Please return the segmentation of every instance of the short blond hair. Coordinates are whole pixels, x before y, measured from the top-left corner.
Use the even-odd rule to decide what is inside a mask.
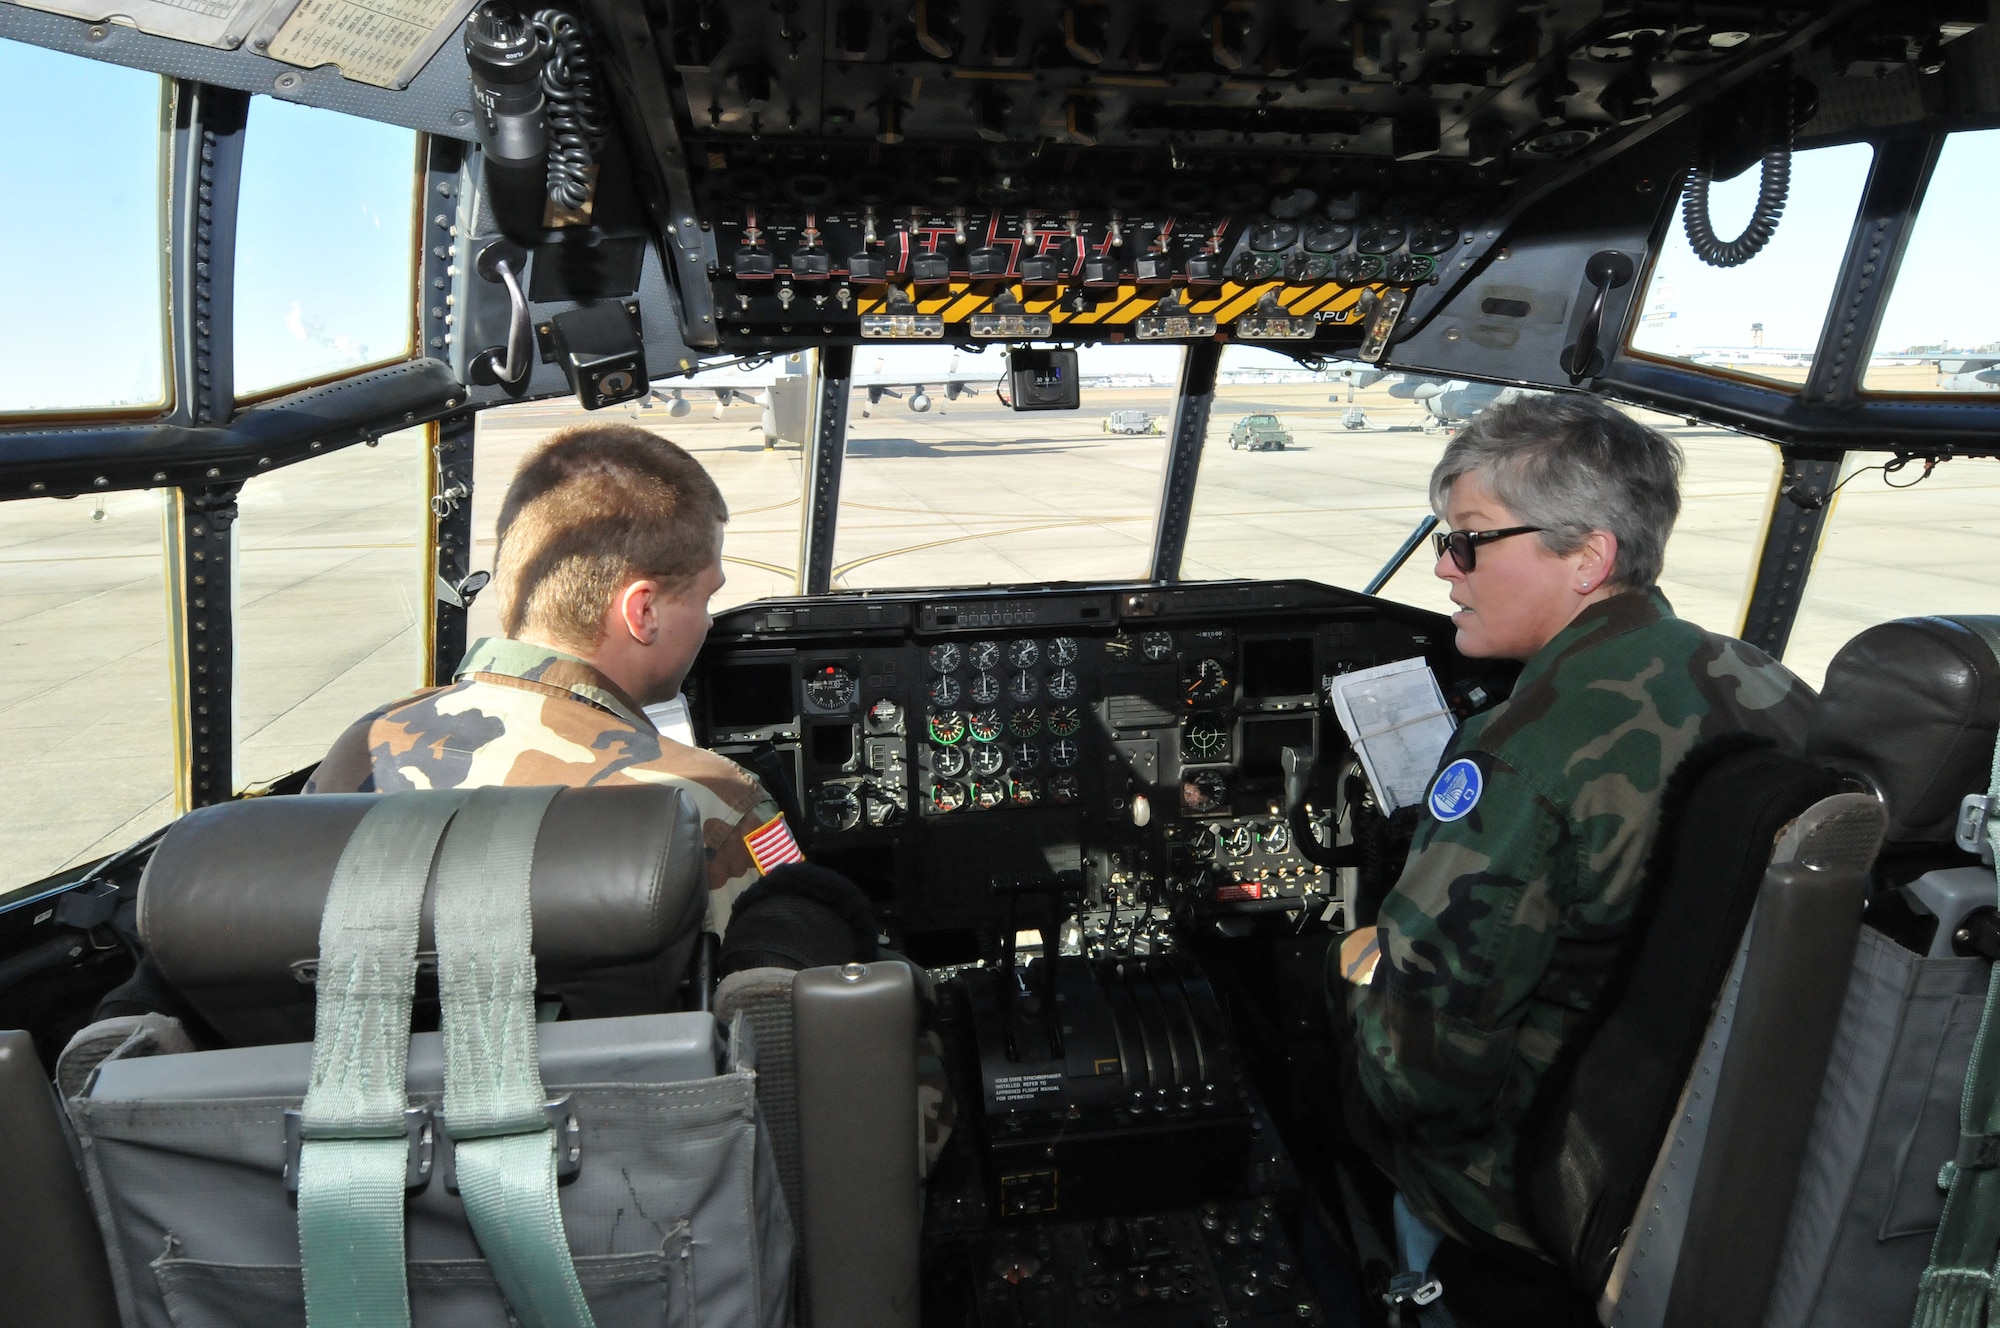
[[[685,590],[719,555],[719,525],[728,521],[728,510],[718,487],[700,464],[678,445],[631,423],[591,423],[556,431],[525,458],[509,486],[499,514],[496,577],[503,631],[512,638],[529,629],[558,646],[589,651],[602,642],[606,615],[619,591],[635,579],[657,579],[671,595]]]

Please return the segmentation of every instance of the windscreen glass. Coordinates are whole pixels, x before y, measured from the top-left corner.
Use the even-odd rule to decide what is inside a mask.
[[[117,850],[173,819],[175,774],[161,493],[134,491],[65,499],[31,499],[0,503],[0,753],[0,798],[10,811],[0,822],[0,892]]]
[[[407,129],[258,96],[251,103],[245,134],[236,244],[234,323],[236,396],[243,398],[402,359],[411,353],[415,321],[414,282],[418,135]]]
[[[1983,253],[1996,202],[1996,181],[2000,181],[2000,129],[1950,134],[1943,146],[1904,253],[1863,382],[1868,392],[2000,392],[2000,264],[1965,261],[1968,253]]]
[[[358,717],[423,685],[431,591],[428,553],[430,428],[417,428],[389,435],[374,446],[354,446],[252,479],[241,489],[236,529],[235,778],[239,788],[254,786],[318,762],[338,735]]]
[[[1149,568],[1183,353],[1177,346],[1086,346],[1079,350],[1080,409],[1015,412],[1002,400],[1006,353],[998,346],[977,352],[937,346],[865,345],[856,349],[832,579],[834,588],[950,586],[1143,578]]]
[[[0,39],[0,122],[11,126],[0,145],[0,249],[8,268],[0,284],[0,413],[155,410],[167,404],[164,191],[167,96],[162,78],[143,72]]]
[[[1651,274],[1639,320],[1629,342],[1633,351],[1792,386],[1803,384],[1815,352],[1875,150],[1867,144],[1852,144],[1793,153],[1788,197],[1769,245],[1738,267],[1714,267],[1696,255],[1688,240],[1682,205],[1678,205]],[[1726,242],[1741,235],[1753,216],[1762,169],[1754,164],[1740,175],[1711,185],[1708,214],[1714,234]]]

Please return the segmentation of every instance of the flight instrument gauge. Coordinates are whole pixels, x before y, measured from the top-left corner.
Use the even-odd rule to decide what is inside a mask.
[[[1080,796],[1080,786],[1077,777],[1072,774],[1062,774],[1054,777],[1049,781],[1048,794],[1051,801],[1058,804],[1068,804],[1076,802]]]
[[[1034,770],[1041,762],[1041,750],[1035,743],[1023,741],[1013,743],[1014,767],[1017,771]]]
[[[1008,800],[1008,792],[1004,782],[996,780],[975,780],[971,787],[972,804],[976,810],[989,810],[1005,805]]]
[[[962,650],[956,643],[944,642],[931,647],[927,654],[927,660],[933,670],[940,673],[951,673],[960,667],[962,660]]]
[[[1226,760],[1229,746],[1227,731],[1219,722],[1204,720],[1190,720],[1183,734],[1183,751],[1185,759],[1207,761]]]
[[[966,717],[967,729],[974,740],[980,743],[992,743],[1001,737],[1004,731],[1004,723],[998,709],[984,709],[970,712]]]
[[[1050,765],[1057,769],[1069,769],[1076,765],[1080,757],[1080,751],[1077,743],[1071,739],[1058,739],[1049,745],[1048,756]]]
[[[1050,698],[1061,701],[1066,701],[1076,698],[1080,689],[1080,679],[1076,673],[1068,669],[1057,669],[1047,679],[1047,688]]]
[[[1027,669],[1039,662],[1041,651],[1039,643],[1032,639],[1022,639],[1011,642],[1008,646],[1006,653],[1009,664],[1015,669]]]
[[[868,726],[872,732],[885,733],[900,731],[902,711],[896,702],[887,698],[883,698],[870,707],[867,713]]]
[[[1206,815],[1228,810],[1228,788],[1226,776],[1222,771],[1202,770],[1184,777],[1181,793],[1182,811],[1194,815]]]
[[[1002,657],[1002,647],[998,641],[987,640],[976,642],[968,649],[966,657],[968,661],[974,668],[984,671],[997,668]]]
[[[1075,663],[1080,653],[1077,641],[1071,637],[1056,637],[1049,641],[1047,647],[1047,656],[1050,663],[1056,666],[1066,666]]]
[[[1008,721],[1008,729],[1010,734],[1017,738],[1030,738],[1039,734],[1043,726],[1042,712],[1037,708],[1032,706],[1012,711]]]
[[[983,744],[973,748],[970,753],[971,766],[975,774],[988,777],[1000,774],[1008,765],[1008,753],[1004,744]]]
[[[1011,795],[1013,803],[1017,806],[1027,807],[1036,805],[1041,802],[1043,795],[1040,781],[1033,777],[1015,777],[1011,785]]]
[[[929,809],[935,813],[948,813],[956,811],[965,806],[967,795],[964,785],[952,780],[946,779],[935,781],[929,793]]]
[[[982,671],[975,676],[967,690],[972,702],[981,705],[990,705],[999,700],[1002,693],[1002,681],[996,673]]]
[[[1230,681],[1221,662],[1211,658],[1202,658],[1191,667],[1185,682],[1185,694],[1189,705],[1211,704],[1223,698],[1229,689]]]
[[[1008,681],[1008,693],[1013,700],[1022,703],[1033,701],[1039,693],[1040,683],[1036,675],[1026,671],[1019,671],[1012,674]]]
[[[1174,652],[1174,639],[1172,633],[1167,631],[1152,631],[1144,634],[1140,640],[1140,649],[1143,656],[1148,662],[1162,662],[1171,658]]]
[[[1238,858],[1248,857],[1255,849],[1257,839],[1254,827],[1249,824],[1241,824],[1228,831],[1223,841],[1231,856]]]
[[[804,683],[806,694],[813,705],[824,711],[844,710],[853,703],[857,690],[857,681],[850,671],[834,663],[807,672]]]
[[[1106,657],[1113,660],[1127,660],[1133,656],[1136,646],[1133,637],[1120,632],[1106,641],[1104,647]]]
[[[1220,838],[1215,828],[1211,826],[1204,826],[1193,841],[1193,852],[1197,858],[1211,861],[1215,859],[1220,846]]]
[[[849,830],[859,823],[862,813],[861,803],[853,788],[846,786],[826,786],[817,792],[814,802],[814,820],[821,829],[832,832]]]
[[[931,769],[936,776],[952,779],[962,776],[966,771],[968,762],[965,750],[961,747],[934,747],[931,751]]]
[[[933,705],[943,707],[952,706],[959,700],[962,690],[958,680],[947,673],[931,679],[928,690],[928,696]]]
[[[1284,822],[1276,822],[1269,826],[1263,834],[1263,844],[1267,851],[1274,854],[1284,854],[1290,849],[1292,840],[1289,828]]]
[[[946,746],[957,744],[966,736],[966,722],[962,713],[955,710],[932,712],[929,718],[928,726],[930,736],[933,742]]]
[[[1050,706],[1046,716],[1048,732],[1058,737],[1071,737],[1079,731],[1081,726],[1081,714],[1075,706]]]

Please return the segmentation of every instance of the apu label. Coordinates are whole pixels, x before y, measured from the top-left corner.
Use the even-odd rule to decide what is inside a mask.
[[[1057,1073],[996,1077],[991,1086],[995,1104],[1029,1103],[1043,1096],[1060,1093],[1062,1076]]]
[[[1483,789],[1483,778],[1477,764],[1469,758],[1458,758],[1443,769],[1433,783],[1429,798],[1429,809],[1440,822],[1452,822],[1464,817],[1477,805]]]

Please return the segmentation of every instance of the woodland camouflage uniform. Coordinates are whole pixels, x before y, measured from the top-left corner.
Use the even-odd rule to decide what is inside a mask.
[[[1516,1129],[1550,1065],[1584,1020],[1608,976],[1602,958],[1629,924],[1659,819],[1662,790],[1679,761],[1700,742],[1745,731],[1800,751],[1814,698],[1809,688],[1759,650],[1676,619],[1664,597],[1652,590],[1624,593],[1592,605],[1528,661],[1508,701],[1466,722],[1451,743],[1425,803],[1409,863],[1378,916],[1382,957],[1369,985],[1348,988],[1361,1088],[1393,1141],[1393,1179],[1415,1211],[1439,1229],[1464,1235],[1468,1227],[1532,1249],[1513,1191]],[[1467,809],[1469,778],[1461,757],[1477,768],[1477,792]]]
[[[686,791],[702,814],[709,890],[708,930],[722,932],[733,901],[762,874],[745,840],[782,813],[755,776],[722,756],[662,737],[637,703],[588,662],[558,650],[511,639],[486,638],[474,644],[450,686],[421,691],[364,715],[339,736],[309,782],[306,792],[389,792],[491,785],[584,787],[640,783],[673,785]]]

